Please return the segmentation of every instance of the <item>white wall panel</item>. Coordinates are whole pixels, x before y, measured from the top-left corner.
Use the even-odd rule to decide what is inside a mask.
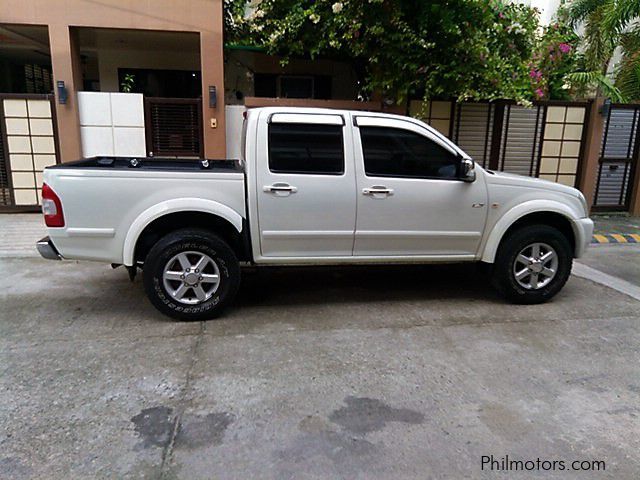
[[[242,130],[244,118],[243,114],[247,109],[243,106],[232,105],[232,106],[225,106],[226,136],[226,142],[227,158],[234,159],[238,159],[242,158],[241,154],[242,136]]]
[[[79,118],[81,126],[108,126],[112,125],[110,98],[110,94],[106,92],[78,92],[78,98]]]
[[[84,157],[103,156],[114,156],[113,128],[109,126],[80,126],[81,136],[81,142]]]
[[[113,125],[117,127],[140,127],[144,128],[144,115],[143,94],[121,93],[111,93],[111,106]]]
[[[115,156],[146,156],[146,146],[144,132],[144,128],[120,127],[113,127],[114,153]]]
[[[84,157],[103,156],[146,156],[143,95],[139,94],[100,92],[78,92],[81,129],[81,140]]]

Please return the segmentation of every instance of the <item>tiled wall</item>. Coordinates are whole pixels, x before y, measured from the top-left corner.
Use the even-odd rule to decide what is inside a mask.
[[[5,130],[7,137],[7,149],[9,158],[14,200],[16,206],[35,206],[41,204],[42,171],[45,167],[56,163],[56,146],[54,134],[54,128],[50,101],[37,99],[3,99]]]
[[[547,110],[543,144],[539,172],[539,178],[545,179],[571,186],[575,186],[585,117],[586,107],[549,106]]]

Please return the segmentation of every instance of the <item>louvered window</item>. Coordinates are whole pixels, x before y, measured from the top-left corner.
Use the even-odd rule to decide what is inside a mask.
[[[202,136],[202,121],[201,111],[202,105],[200,99],[146,98],[147,135],[147,147],[150,155],[157,157],[203,157]]]

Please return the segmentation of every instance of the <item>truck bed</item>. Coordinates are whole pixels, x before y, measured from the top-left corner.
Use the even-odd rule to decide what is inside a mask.
[[[241,230],[243,221],[246,217],[245,192],[245,175],[240,161],[231,160],[165,159],[161,158],[95,157],[87,159],[58,165],[44,169],[44,181],[61,199],[66,225],[61,228],[49,228],[49,235],[62,257],[128,264],[132,261],[132,242],[145,226],[160,216],[179,211],[214,213],[228,220],[237,230]]]

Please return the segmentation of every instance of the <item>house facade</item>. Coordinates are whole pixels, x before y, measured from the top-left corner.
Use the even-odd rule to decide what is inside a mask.
[[[259,47],[223,44],[223,0],[158,0],[142,2],[130,0],[3,0],[0,4],[0,211],[38,210],[43,167],[95,155],[116,156],[216,158],[239,158],[242,119],[245,108],[274,105],[313,106],[389,111],[419,117],[463,146],[479,163],[493,169],[534,176],[581,188],[593,208],[640,212],[640,179],[639,156],[640,105],[608,107],[591,102],[539,102],[531,109],[506,102],[458,103],[450,100],[414,101],[402,106],[389,105],[380,98],[367,102],[357,101],[357,77],[349,62],[324,59],[292,59],[285,65]],[[523,2],[540,9],[544,22],[553,19],[559,0],[528,0]]]
[[[206,0],[137,2],[129,0],[112,0],[105,2],[86,0],[3,0],[0,4],[0,99],[2,122],[0,180],[2,188],[0,207],[28,207],[39,202],[39,171],[50,162],[72,161],[97,152],[146,155],[151,144],[170,154],[224,158],[226,154],[222,0]],[[154,125],[159,128],[173,128],[173,132],[154,141]],[[121,153],[113,150],[125,146]]]

